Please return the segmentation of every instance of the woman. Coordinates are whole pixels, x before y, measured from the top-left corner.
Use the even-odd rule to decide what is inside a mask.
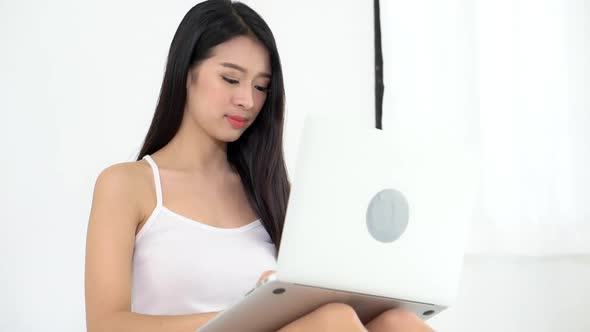
[[[284,110],[284,92],[281,66],[273,35],[261,17],[244,4],[220,0],[210,0],[194,6],[182,20],[172,42],[156,112],[136,162],[118,164],[105,169],[97,178],[87,236],[86,273],[86,307],[88,331],[194,331],[253,287],[262,272],[274,269],[289,192],[289,185],[283,155],[282,142]],[[284,327],[280,331],[429,331],[418,318],[408,313],[393,310],[383,313],[364,327],[348,305],[334,303],[324,306]]]

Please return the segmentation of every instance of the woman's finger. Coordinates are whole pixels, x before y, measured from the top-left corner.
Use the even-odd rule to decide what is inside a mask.
[[[259,283],[269,276],[275,273],[275,271],[273,270],[266,270],[268,271],[264,271],[258,280],[257,284],[258,283]]]

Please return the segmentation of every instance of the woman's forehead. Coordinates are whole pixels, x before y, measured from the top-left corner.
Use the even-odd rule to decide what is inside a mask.
[[[234,69],[255,75],[262,74],[269,74],[271,70],[269,55],[265,46],[260,42],[252,38],[244,36],[240,36],[227,41],[214,47],[212,51],[212,56],[208,59],[216,65]]]

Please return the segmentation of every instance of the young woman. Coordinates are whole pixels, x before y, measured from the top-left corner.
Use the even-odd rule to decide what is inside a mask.
[[[274,269],[289,193],[289,184],[283,156],[282,140],[284,112],[284,92],[281,66],[273,35],[261,16],[244,4],[221,0],[210,0],[194,6],[184,17],[172,41],[160,95],[154,117],[136,162],[118,164],[105,169],[97,178],[88,229],[86,256],[86,310],[88,331],[131,332],[194,331],[253,287],[262,272]],[[431,331],[416,317],[406,312],[391,310],[382,314],[364,327],[350,306],[333,302],[283,327],[280,331]]]

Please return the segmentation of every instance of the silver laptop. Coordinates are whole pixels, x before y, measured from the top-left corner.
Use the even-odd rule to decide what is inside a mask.
[[[393,133],[346,122],[341,119],[316,115],[306,117],[295,170],[278,260],[277,273],[201,328],[200,332],[241,331],[274,331],[324,304],[337,302],[350,304],[365,323],[389,308],[402,308],[413,312],[425,320],[436,315],[451,305],[456,297],[463,258],[466,228],[471,216],[475,185],[475,165],[466,152],[458,150],[436,151],[428,141],[416,142],[403,141]]]

